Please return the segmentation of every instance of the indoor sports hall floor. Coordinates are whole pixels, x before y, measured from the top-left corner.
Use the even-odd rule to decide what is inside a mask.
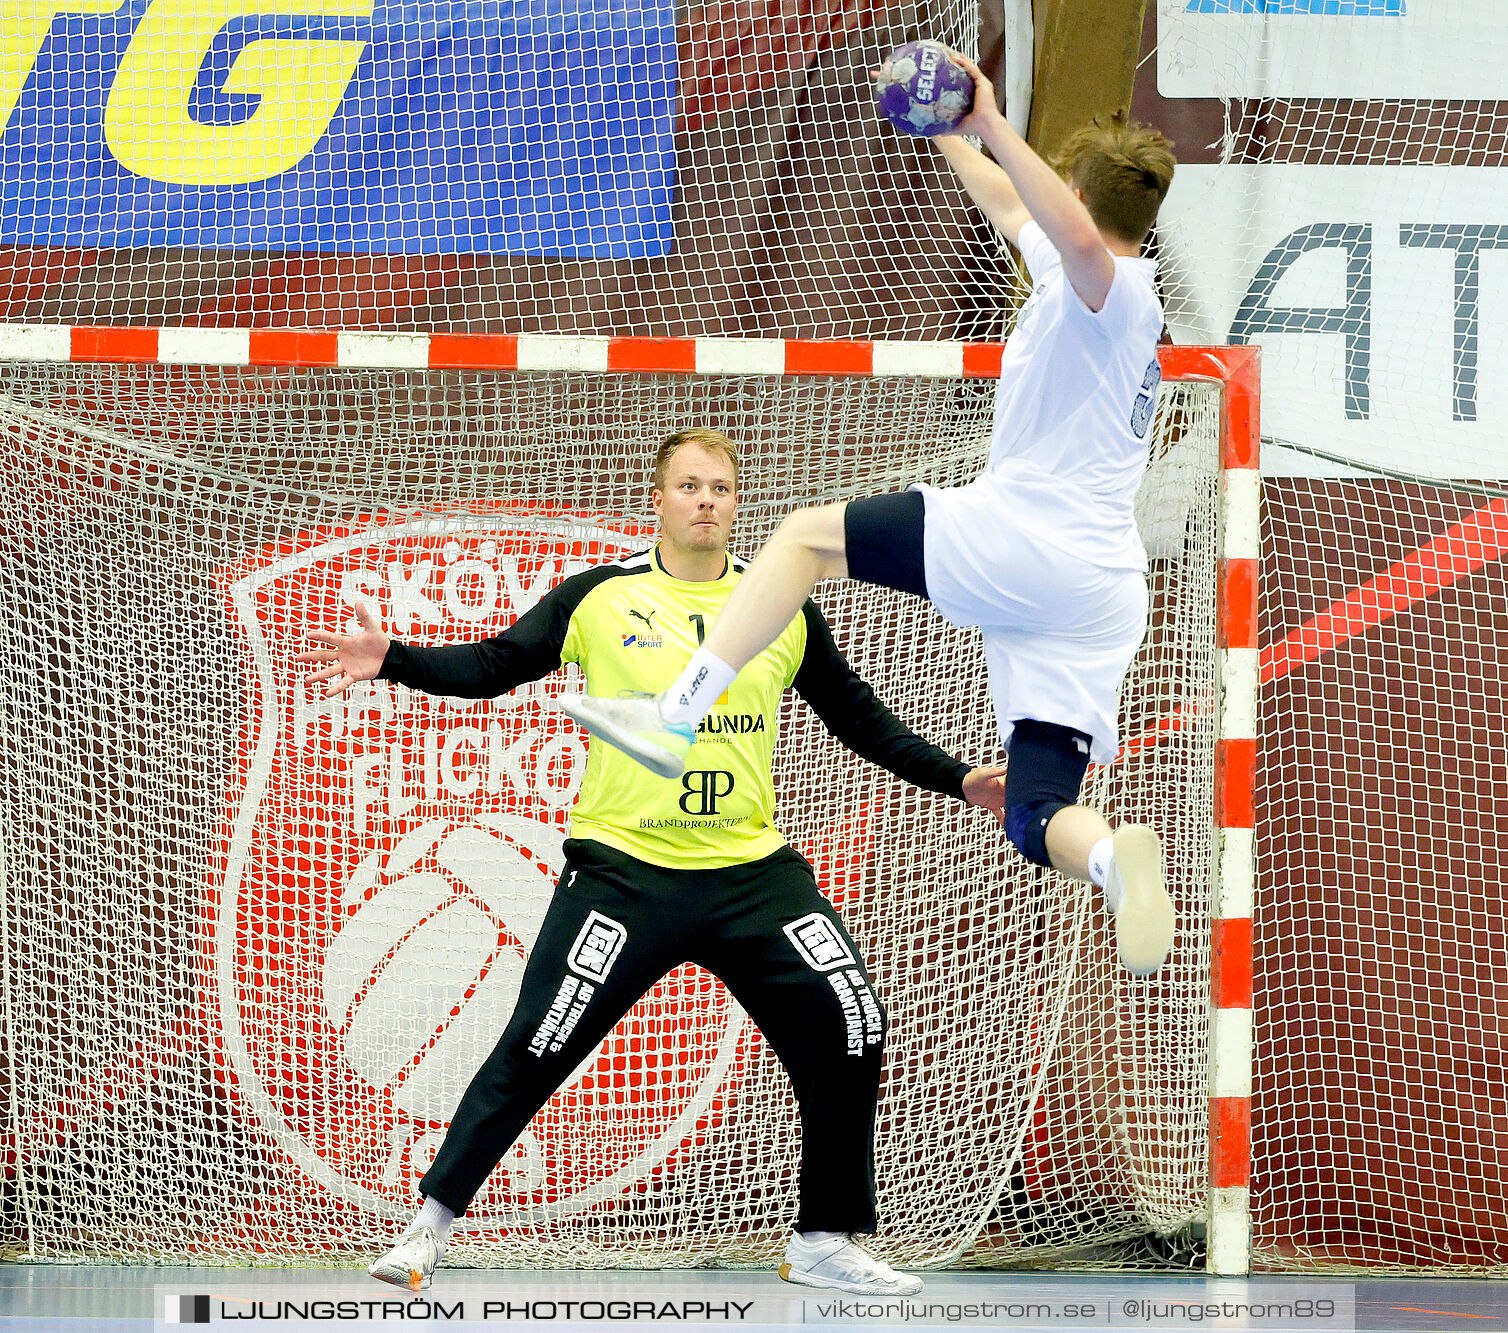
[[[773,1274],[717,1272],[444,1271],[432,1290],[412,1297],[350,1270],[89,1267],[0,1264],[0,1333],[93,1329],[106,1333],[163,1333],[208,1312],[209,1321],[243,1329],[431,1327],[474,1330],[526,1326],[533,1333],[547,1329],[788,1328],[829,1324],[871,1328],[961,1328],[1134,1330],[1188,1328],[1276,1330],[1508,1330],[1508,1282],[1504,1280],[1395,1278],[1325,1279],[1263,1275],[1250,1281],[1183,1276],[1052,1273],[952,1273],[929,1276],[923,1293],[913,1298],[849,1297],[782,1284]]]

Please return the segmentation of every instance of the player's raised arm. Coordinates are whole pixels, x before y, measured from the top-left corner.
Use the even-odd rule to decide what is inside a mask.
[[[1066,181],[1025,142],[997,108],[992,84],[972,60],[953,52],[953,57],[975,80],[974,110],[958,124],[953,134],[935,139],[976,204],[1014,244],[1028,219],[1037,222],[1060,255],[1070,284],[1089,308],[1097,311],[1103,306],[1114,277],[1114,259],[1090,213]],[[979,137],[995,156],[994,164],[956,136],[964,134]]]
[[[933,141],[952,167],[970,198],[995,228],[1013,244],[1017,242],[1021,228],[1032,218],[1004,169],[958,135],[936,136]]]

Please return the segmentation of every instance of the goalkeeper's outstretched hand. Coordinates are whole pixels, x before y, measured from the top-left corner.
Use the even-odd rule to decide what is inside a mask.
[[[312,641],[326,646],[306,650],[295,657],[294,661],[320,666],[307,677],[311,682],[325,682],[325,698],[339,694],[357,682],[375,678],[380,671],[391,641],[381,628],[371,609],[365,603],[357,602],[355,606],[356,619],[361,627],[356,634],[344,635],[315,630],[308,634]]]
[[[1005,774],[1007,770],[1004,766],[985,766],[971,769],[963,779],[964,798],[969,804],[989,810],[996,816],[997,823],[1003,827],[1005,819]]]

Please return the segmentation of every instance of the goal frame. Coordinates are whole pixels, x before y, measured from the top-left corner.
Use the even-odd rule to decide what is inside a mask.
[[[1259,682],[1258,618],[1261,550],[1260,445],[1260,351],[1251,346],[1164,346],[1159,354],[1164,378],[1220,385],[1217,613],[1218,687],[1214,796],[1216,852],[1211,898],[1208,1066],[1208,1223],[1206,1271],[1222,1276],[1249,1273],[1251,1249],[1251,1108],[1253,1067],[1252,922],[1255,881],[1255,779]],[[0,325],[0,362],[146,363],[257,368],[329,368],[627,372],[698,375],[887,376],[975,379],[999,377],[1004,343],[569,336],[492,333],[383,333],[309,329]],[[0,902],[5,900],[4,867],[0,859]]]

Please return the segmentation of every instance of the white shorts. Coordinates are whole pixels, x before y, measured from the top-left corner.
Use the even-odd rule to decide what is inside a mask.
[[[1119,686],[1145,635],[1149,600],[1145,574],[1135,569],[1108,569],[1053,546],[1014,519],[1008,489],[968,487],[941,489],[921,486],[925,501],[924,565],[928,597],[950,624],[981,627],[993,703],[1003,745],[1007,747],[1016,721],[1026,718],[1070,727],[1091,736],[1091,760],[1110,764],[1120,752],[1117,717]]]

